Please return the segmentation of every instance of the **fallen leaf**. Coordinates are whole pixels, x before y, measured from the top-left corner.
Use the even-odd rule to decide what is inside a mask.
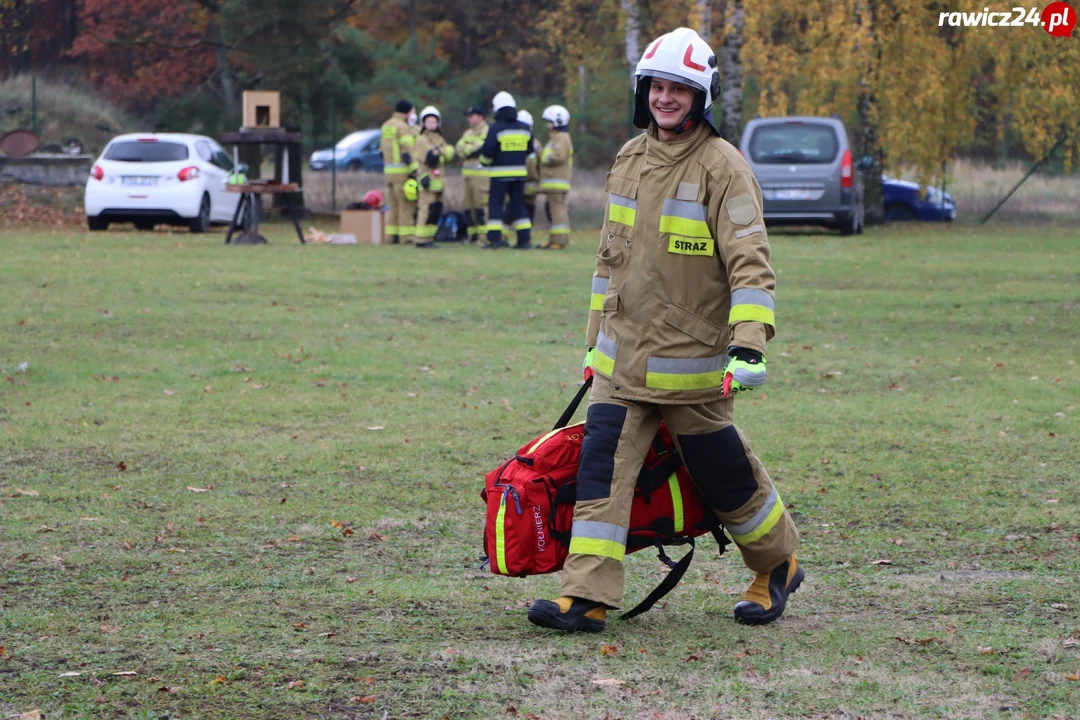
[[[304,689],[306,683],[302,680],[295,680],[297,681],[292,681],[288,683],[288,689]]]
[[[332,527],[337,528],[341,527],[341,522],[337,520],[331,520],[330,523]]]
[[[363,696],[354,696],[351,701],[361,704],[374,704],[376,701],[376,695],[367,695]]]
[[[1025,678],[1031,675],[1031,668],[1023,668],[1016,674],[1015,678]]]
[[[125,472],[127,469],[126,463],[123,461],[121,461],[117,463],[116,468],[121,472]]]
[[[244,373],[253,372],[252,368],[248,366],[239,364],[233,366],[232,371],[235,372],[239,372]]]
[[[355,534],[354,532],[355,531],[350,528],[346,527],[342,531],[343,536],[347,537],[351,536]]]
[[[176,392],[175,390],[171,390],[165,389],[167,390],[163,390],[163,394],[170,396],[174,395]]]
[[[350,584],[356,582],[357,580],[358,579],[348,576],[345,578],[345,582]]]
[[[1050,607],[1055,610],[1062,611],[1068,611],[1070,608],[1070,606],[1064,603],[1051,603]]]
[[[109,634],[117,632],[119,630],[118,626],[102,623],[100,626],[100,632],[104,634]]]
[[[1080,640],[1076,637],[1070,637],[1063,641],[1063,645],[1066,647],[1075,647],[1080,646]]]
[[[307,627],[305,623],[303,622],[300,622],[293,624],[293,628],[298,631],[305,629]]]
[[[15,493],[16,495],[20,495],[34,497],[40,496],[38,492],[33,490],[25,490],[21,488],[16,488]]]
[[[994,648],[990,647],[986,647],[978,646],[977,648],[979,655],[991,655],[995,654]]]
[[[385,541],[386,537],[376,532],[372,532],[368,537],[368,540],[379,541]]]
[[[62,673],[57,677],[63,678],[72,677],[76,677],[81,676],[82,672],[72,671]]]
[[[198,488],[191,485],[187,486],[187,490],[193,492],[198,493],[202,493],[209,492],[211,488]]]
[[[8,654],[5,647],[1,645],[0,646],[0,659],[8,657]]]
[[[929,637],[925,638],[922,638],[915,641],[920,645],[943,644],[944,642],[942,639],[934,637]]]
[[[43,720],[43,716],[40,710],[35,709],[21,714],[17,716],[18,720]]]
[[[213,387],[209,385],[203,388],[203,392],[208,394],[213,392]]]
[[[121,671],[119,672],[112,673],[113,676],[128,677],[132,677],[138,674],[136,671]]]
[[[1071,681],[1080,681],[1080,670],[1077,673],[1065,676],[1065,679]]]
[[[372,431],[380,431],[385,429],[384,426],[380,425],[375,425],[377,426],[371,426],[367,427],[367,430]]]
[[[882,559],[876,560],[870,563],[870,565],[892,565],[892,559]]]
[[[320,633],[319,636],[327,638],[334,637],[338,634],[332,632],[326,632],[324,633]]]
[[[158,688],[157,692],[164,693],[172,694],[176,694],[180,692],[181,687],[177,686],[164,686]]]
[[[603,679],[593,679],[591,682],[596,685],[601,686],[618,686],[625,685],[625,681],[614,678],[605,678]]]
[[[600,651],[601,655],[606,656],[613,656],[618,654],[618,647],[605,643],[601,646]]]
[[[702,655],[699,653],[691,653],[688,657],[684,659],[684,663],[688,663],[694,661],[699,661],[702,659]]]
[[[219,685],[227,683],[227,679],[224,675],[219,675],[209,682],[210,685]]]

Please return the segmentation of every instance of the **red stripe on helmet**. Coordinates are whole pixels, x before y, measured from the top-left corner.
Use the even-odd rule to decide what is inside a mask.
[[[645,59],[649,59],[653,58],[659,47],[663,39],[662,37],[657,40],[648,48],[646,53],[644,56]]]
[[[694,70],[702,72],[706,70],[705,66],[695,63],[692,59],[693,45],[691,44],[687,46],[687,48],[683,60],[683,64],[687,67]]]

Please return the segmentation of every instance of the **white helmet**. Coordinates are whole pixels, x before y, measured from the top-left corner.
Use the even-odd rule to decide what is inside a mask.
[[[534,125],[534,121],[532,115],[526,110],[523,109],[518,111],[517,116],[518,121],[527,124],[531,129]]]
[[[438,128],[441,128],[441,113],[435,106],[427,106],[419,113],[419,120],[422,126],[424,119],[428,116],[435,116],[438,121]]]
[[[542,112],[542,119],[552,123],[557,127],[562,127],[569,124],[570,114],[566,108],[560,105],[550,105]]]
[[[687,119],[688,123],[706,116],[720,92],[720,81],[716,56],[710,47],[693,29],[683,27],[663,35],[649,44],[636,68],[635,77],[636,81],[634,123],[638,128],[647,128],[651,117],[648,106],[649,82],[645,78],[656,77],[683,83],[697,90],[697,100]]]
[[[516,108],[516,103],[512,95],[505,91],[501,91],[493,97],[493,111],[497,112],[499,110],[507,107],[512,108]]]

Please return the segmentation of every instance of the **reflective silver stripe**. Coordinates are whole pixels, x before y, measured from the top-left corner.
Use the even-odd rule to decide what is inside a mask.
[[[742,536],[750,533],[763,523],[770,514],[775,506],[779,498],[777,490],[773,487],[762,508],[747,522],[737,525],[725,525],[730,534]]]
[[[572,537],[578,537],[609,541],[625,546],[628,535],[628,529],[614,524],[594,521],[574,520],[572,526]]]
[[[677,358],[647,357],[647,373],[655,373],[677,375],[696,375],[720,371],[726,367],[731,359],[725,354],[719,356],[700,358]]]
[[[731,299],[731,305],[756,305],[775,311],[774,299],[771,294],[764,290],[756,289],[737,289],[732,292]]]
[[[764,226],[760,225],[753,225],[735,232],[735,237],[738,239],[760,232],[764,232]]]
[[[614,194],[609,194],[610,204],[629,208],[636,211],[637,204],[635,200]]]
[[[706,209],[704,205],[692,202],[679,200],[667,199],[663,202],[662,215],[673,216],[693,220],[706,222]]]
[[[496,166],[488,167],[487,170],[494,175],[501,172],[519,172],[524,173],[527,171],[526,166],[522,165],[523,166]]]
[[[497,138],[501,139],[504,137],[518,136],[527,138],[531,136],[530,132],[526,130],[514,129],[507,129],[497,133]]]
[[[601,332],[599,332],[595,348],[599,351],[599,352],[608,357],[613,359],[616,357],[617,349],[617,344]]]
[[[592,294],[606,294],[609,284],[609,278],[597,277],[593,277],[592,282]]]
[[[384,163],[384,168],[397,169],[406,169],[407,165],[400,163]]]

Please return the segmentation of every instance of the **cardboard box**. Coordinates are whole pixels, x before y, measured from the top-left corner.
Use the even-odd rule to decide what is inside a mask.
[[[342,210],[341,215],[341,233],[355,235],[357,244],[366,244],[376,245],[384,243],[385,231],[385,213],[377,210]]]
[[[280,113],[280,93],[276,91],[243,91],[243,128],[281,128]]]

